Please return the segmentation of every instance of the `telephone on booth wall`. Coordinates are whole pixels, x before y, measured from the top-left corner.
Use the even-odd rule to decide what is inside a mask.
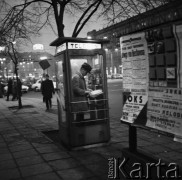
[[[88,87],[93,90],[102,89],[103,89],[102,84],[102,75],[100,67],[99,69],[93,69],[91,73],[89,74],[88,79]]]

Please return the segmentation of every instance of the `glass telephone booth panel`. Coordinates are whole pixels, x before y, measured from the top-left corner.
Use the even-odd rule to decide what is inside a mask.
[[[63,64],[64,66],[64,60],[65,54],[61,54],[61,55],[55,57],[56,63],[56,78],[57,86],[56,93],[57,97],[58,115],[59,133],[62,138],[61,139],[64,143],[68,142],[68,129],[67,131],[68,126],[68,122],[66,116],[66,100],[65,91],[66,93],[65,87],[66,87],[65,83],[65,79],[63,69],[64,69]]]
[[[57,79],[57,87],[58,91],[57,92],[58,96],[57,101],[58,99],[58,104],[59,104],[62,110],[61,117],[61,121],[62,123],[66,123],[66,119],[65,110],[66,109],[65,104],[65,99],[64,86],[63,71],[63,61],[59,60],[61,61],[57,61],[57,66],[58,70],[56,75]]]
[[[95,54],[97,55],[89,56],[71,56],[70,58],[71,72],[71,77],[74,78],[75,73],[79,73],[81,66],[85,62],[89,64],[92,68],[91,72],[89,73],[84,77],[86,86],[86,90],[90,90],[90,95],[85,96],[82,98],[77,98],[77,96],[74,92],[74,88],[73,81],[71,87],[73,91],[72,95],[72,99],[71,103],[72,111],[71,113],[73,114],[72,119],[72,123],[77,123],[82,121],[86,122],[91,121],[97,121],[96,124],[99,121],[102,121],[107,120],[108,116],[108,108],[107,103],[108,100],[106,94],[106,89],[104,85],[105,85],[103,80],[105,75],[104,76],[105,71],[103,69],[103,55]]]
[[[93,146],[108,143],[110,139],[109,113],[107,87],[105,51],[102,48],[102,46],[98,46],[99,42],[95,41],[91,43],[86,40],[79,40],[77,43],[77,39],[73,38],[69,38],[67,39],[59,40],[52,44],[57,45],[58,53],[55,55],[57,67],[56,72],[57,76],[57,94],[58,110],[59,132],[59,136],[64,145],[69,149],[85,148],[87,146]],[[91,92],[87,94],[83,93],[81,97],[76,97],[74,90],[75,84],[74,75],[80,73],[80,69],[83,63],[88,63],[92,68],[91,72],[86,75],[87,76],[82,77],[84,81],[84,90]],[[85,47],[93,47],[93,45],[97,49],[85,49]],[[79,48],[74,50],[73,47]]]

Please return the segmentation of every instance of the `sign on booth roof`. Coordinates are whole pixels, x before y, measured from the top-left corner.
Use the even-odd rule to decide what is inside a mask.
[[[101,44],[93,43],[82,43],[68,42],[68,47],[67,49],[81,49],[90,50],[97,49],[101,49]],[[56,54],[65,50],[66,50],[66,44],[67,43],[65,43],[61,45],[56,48]]]
[[[101,44],[93,43],[76,43],[68,42],[68,49],[86,49],[90,50],[95,49],[101,49]]]

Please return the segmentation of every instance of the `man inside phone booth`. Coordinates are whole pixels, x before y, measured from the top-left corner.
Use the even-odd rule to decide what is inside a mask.
[[[72,84],[73,92],[72,90],[73,102],[73,112],[77,113],[76,114],[76,121],[83,121],[84,119],[84,115],[87,110],[88,112],[88,96],[91,90],[89,89],[87,89],[85,80],[84,76],[86,76],[92,69],[92,67],[87,63],[83,63],[80,68],[80,70],[75,73],[72,78]]]

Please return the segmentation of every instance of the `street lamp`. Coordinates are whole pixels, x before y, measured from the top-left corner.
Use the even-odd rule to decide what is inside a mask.
[[[40,56],[40,60],[46,60],[48,58],[46,56],[42,56],[41,58]]]
[[[5,51],[5,46],[0,46],[0,52],[3,51]]]
[[[5,61],[7,59],[5,58],[0,58],[0,60],[1,62]],[[2,64],[3,64],[4,63],[2,63]]]
[[[8,68],[6,66],[4,69],[6,73],[6,77],[8,81]]]

